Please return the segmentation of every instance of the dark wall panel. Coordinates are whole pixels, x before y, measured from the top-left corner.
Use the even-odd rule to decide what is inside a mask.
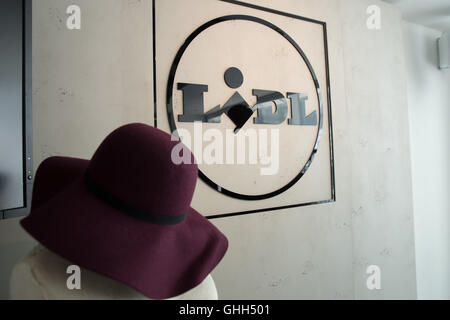
[[[1,0],[0,3],[0,210],[23,207],[24,205],[24,184],[23,152],[24,148],[23,143],[23,121],[22,78],[22,1],[18,0]]]

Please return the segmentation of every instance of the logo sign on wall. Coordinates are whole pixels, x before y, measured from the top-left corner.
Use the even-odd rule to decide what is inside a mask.
[[[244,214],[331,202],[335,200],[330,86],[326,26],[324,22],[284,12],[236,1],[208,0],[155,0],[153,12],[154,68],[155,126],[170,133],[193,151],[199,167],[199,180],[192,206],[210,218]],[[180,150],[174,150],[173,159],[180,162],[184,161],[181,143]]]

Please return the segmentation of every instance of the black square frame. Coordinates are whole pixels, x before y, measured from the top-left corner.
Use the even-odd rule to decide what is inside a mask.
[[[245,211],[206,216],[209,220],[214,219],[264,212],[275,212],[276,210],[280,210],[307,206],[330,203],[336,202],[335,172],[334,159],[333,129],[332,120],[331,91],[330,81],[329,62],[328,45],[327,26],[326,22],[321,21],[269,8],[240,1],[230,0],[215,0],[270,13],[321,25],[323,29],[323,33],[325,56],[326,78],[327,102],[329,133],[330,163],[331,185],[331,198],[327,200],[316,201],[312,202],[282,206],[258,209]],[[156,7],[155,2],[158,0],[152,0],[152,18],[153,24],[152,28],[153,42],[153,76],[154,110],[154,125],[156,129],[158,124],[157,113],[157,90],[156,83],[157,77],[156,73],[157,69],[156,56]]]

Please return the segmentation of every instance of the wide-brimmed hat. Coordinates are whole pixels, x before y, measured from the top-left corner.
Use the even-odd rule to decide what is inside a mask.
[[[77,265],[96,272],[126,284],[152,299],[164,299],[180,295],[201,283],[223,258],[228,246],[227,238],[203,216],[190,206],[197,180],[198,170],[195,160],[187,148],[181,152],[188,152],[193,164],[175,164],[171,157],[175,146],[180,142],[172,140],[169,134],[144,124],[130,124],[115,130],[102,143],[90,161],[65,157],[51,157],[44,161],[37,171],[33,193],[31,214],[20,222],[25,230],[47,248]]]

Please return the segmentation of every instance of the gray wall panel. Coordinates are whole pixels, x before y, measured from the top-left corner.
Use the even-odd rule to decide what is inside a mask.
[[[23,114],[22,109],[22,1],[14,0],[1,0],[0,5],[0,123],[0,210],[22,207],[24,205],[23,172],[23,131],[22,118]]]

